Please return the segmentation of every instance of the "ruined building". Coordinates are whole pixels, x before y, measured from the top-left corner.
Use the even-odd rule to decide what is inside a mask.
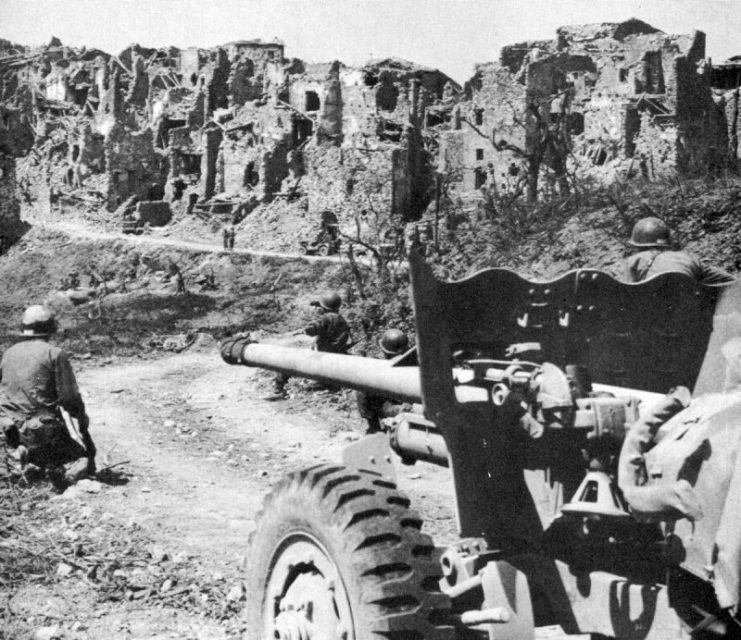
[[[7,109],[3,129],[4,142],[2,184],[9,193],[13,172],[11,159],[26,153],[21,138],[33,134],[33,151],[22,160],[20,193],[37,208],[60,211],[66,206],[85,206],[91,211],[152,212],[151,225],[167,223],[171,209],[185,215],[214,211],[213,202],[223,203],[228,216],[241,218],[260,206],[280,215],[281,205],[300,206],[310,218],[329,208],[352,233],[363,223],[382,217],[396,225],[419,218],[429,205],[440,175],[464,192],[486,187],[494,191],[534,199],[548,192],[567,194],[576,184],[604,183],[633,176],[702,175],[738,167],[740,61],[733,59],[714,67],[706,59],[703,33],[672,37],[638,19],[621,23],[561,27],[553,40],[521,43],[503,48],[498,61],[479,65],[464,90],[438,70],[391,58],[352,68],[338,61],[317,64],[286,57],[282,41],[240,40],[210,49],[148,48],[133,44],[115,56],[95,49],[70,49],[54,38],[47,46],[33,49],[0,40],[0,103]],[[11,219],[18,206],[3,202],[3,216]]]
[[[641,174],[652,179],[666,174],[703,175],[735,163],[735,155],[730,152],[723,110],[713,101],[711,66],[705,59],[705,35],[697,30],[691,35],[670,36],[638,19],[620,23],[559,27],[554,40],[525,42],[502,48],[498,62],[479,65],[466,88],[466,97],[451,115],[440,140],[440,165],[443,172],[455,172],[463,190],[473,190],[487,184],[499,191],[527,193],[531,198],[548,189],[567,193],[573,177],[603,182]]]
[[[364,214],[363,206],[376,207],[401,221],[420,216],[430,199],[429,186],[434,169],[422,137],[426,109],[461,89],[441,72],[396,59],[375,61],[357,69],[340,63],[312,64],[285,58],[283,42],[236,41],[211,49],[149,49],[134,44],[115,56],[95,50],[73,50],[55,39],[46,47],[34,50],[0,41],[0,100],[17,108],[35,130],[35,152],[25,167],[36,182],[36,192],[53,209],[59,201],[96,202],[112,211],[135,202],[165,201],[193,208],[215,196],[235,204],[240,215],[277,198],[306,198],[309,210],[350,208],[349,216]]]
[[[9,244],[16,240],[22,234],[23,226],[20,219],[20,207],[16,194],[16,158],[25,155],[31,147],[33,140],[33,132],[18,110],[8,108],[0,105],[0,253],[4,252]]]
[[[723,113],[723,120],[726,126],[726,132],[728,143],[729,166],[738,166],[741,161],[741,147],[739,147],[739,132],[741,128],[740,94],[741,90],[741,56],[733,56],[732,58],[711,68],[711,84],[713,89],[714,99]]]

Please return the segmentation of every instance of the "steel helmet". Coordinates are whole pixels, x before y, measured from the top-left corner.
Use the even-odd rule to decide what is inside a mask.
[[[654,217],[648,217],[638,220],[634,225],[629,243],[632,247],[650,248],[667,247],[671,246],[670,231],[665,222],[658,218]]]
[[[394,356],[399,355],[407,351],[409,347],[409,341],[406,335],[403,331],[396,329],[390,329],[385,331],[378,343],[383,353],[389,356]]]
[[[53,311],[47,307],[42,305],[32,305],[27,308],[22,317],[21,326],[21,335],[30,337],[35,336],[42,337],[46,337],[56,332],[57,328],[57,322]]]
[[[324,309],[328,311],[338,311],[341,305],[341,299],[338,293],[334,292],[330,292],[322,296],[319,300],[319,306]]]

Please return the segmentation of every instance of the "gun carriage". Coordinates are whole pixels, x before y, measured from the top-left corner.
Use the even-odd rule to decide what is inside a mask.
[[[663,274],[641,284],[624,284],[597,270],[576,270],[550,282],[530,282],[507,270],[486,270],[459,282],[439,282],[421,256],[410,254],[410,270],[415,315],[418,365],[408,366],[408,354],[388,361],[275,347],[235,338],[221,345],[227,363],[263,367],[413,403],[414,409],[395,418],[388,433],[369,436],[345,449],[342,464],[325,464],[288,474],[267,497],[252,538],[248,622],[253,637],[292,640],[307,638],[533,638],[536,626],[558,624],[567,632],[626,639],[731,636],[740,629],[733,615],[738,601],[741,534],[721,536],[720,531],[741,519],[741,500],[731,491],[741,479],[734,455],[721,459],[722,472],[712,471],[719,437],[730,447],[737,446],[740,399],[698,451],[692,451],[694,487],[715,486],[699,521],[673,513],[637,518],[614,483],[622,439],[648,406],[678,384],[690,388],[695,399],[723,392],[726,377],[721,348],[741,335],[741,286],[704,286],[680,274]],[[460,540],[444,549],[436,548],[406,496],[395,487],[391,450],[407,464],[420,460],[451,468]],[[664,453],[659,442],[648,485],[676,480],[677,465]],[[712,404],[695,422],[718,420]]]

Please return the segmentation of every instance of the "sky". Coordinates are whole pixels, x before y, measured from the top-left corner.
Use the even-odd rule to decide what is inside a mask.
[[[525,40],[552,38],[558,25],[619,21],[635,16],[670,34],[689,33],[698,28],[707,34],[706,55],[717,62],[741,53],[741,0],[0,0],[0,38],[27,45],[46,44],[54,34],[66,45],[95,47],[116,54],[133,42],[146,46],[209,47],[240,39],[284,40],[287,56],[315,62],[338,59],[349,65],[359,65],[372,58],[399,57],[440,69],[461,83],[471,77],[475,63],[496,60],[501,46]]]

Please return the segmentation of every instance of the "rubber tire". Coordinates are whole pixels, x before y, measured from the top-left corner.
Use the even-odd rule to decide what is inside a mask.
[[[322,543],[337,567],[350,602],[356,640],[452,640],[456,637],[452,626],[446,624],[451,600],[438,589],[441,572],[432,539],[420,531],[422,521],[418,514],[409,508],[410,501],[390,483],[373,474],[344,467],[324,464],[285,476],[265,499],[250,540],[246,610],[248,637],[259,640],[263,628],[262,609],[269,572],[274,563],[273,554],[278,543],[291,533],[308,533]]]

